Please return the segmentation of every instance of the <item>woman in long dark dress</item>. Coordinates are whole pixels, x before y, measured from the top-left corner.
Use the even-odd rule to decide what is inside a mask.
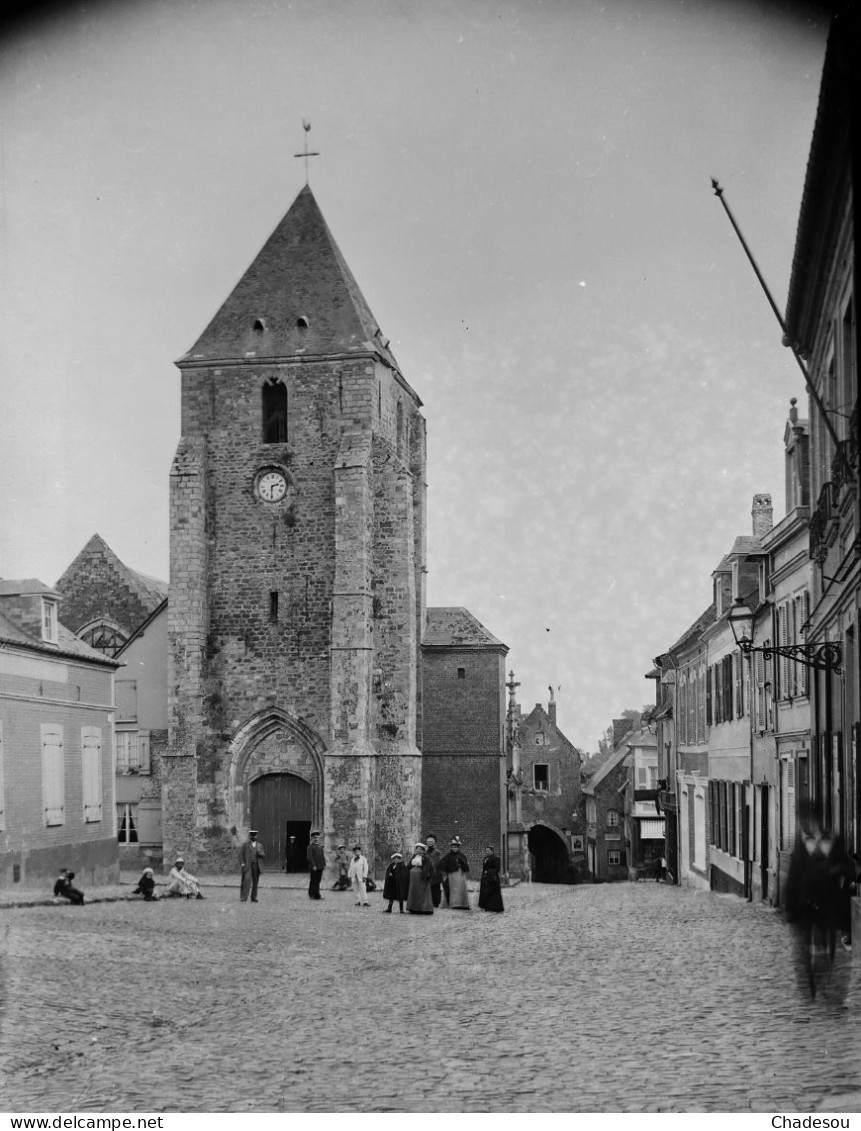
[[[433,873],[433,868],[431,862],[426,853],[426,845],[418,843],[410,860],[407,911],[414,914],[433,914],[433,905],[430,884]]]
[[[439,861],[439,869],[445,876],[448,882],[447,891],[448,905],[450,909],[457,909],[470,910],[466,877],[469,867],[466,857],[461,850],[460,841],[452,840],[449,852]]]
[[[504,912],[504,907],[501,892],[500,871],[501,865],[493,846],[487,846],[487,854],[483,860],[478,905],[483,910],[493,912]]]

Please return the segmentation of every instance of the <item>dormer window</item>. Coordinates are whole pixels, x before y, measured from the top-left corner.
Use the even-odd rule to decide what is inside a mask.
[[[42,597],[42,639],[46,642],[54,644],[58,644],[58,617],[57,612],[58,608],[57,601],[53,599]]]

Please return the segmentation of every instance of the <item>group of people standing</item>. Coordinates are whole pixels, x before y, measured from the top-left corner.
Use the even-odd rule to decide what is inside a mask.
[[[390,914],[396,901],[400,911],[416,914],[431,914],[445,902],[449,910],[471,910],[466,878],[470,868],[459,837],[453,838],[448,852],[443,855],[437,846],[435,836],[429,834],[423,842],[417,842],[407,862],[401,852],[393,853],[385,874],[383,896],[388,903],[384,911]],[[357,906],[369,907],[368,892],[376,889],[361,844],[355,844],[348,858],[345,845],[339,845],[339,874],[334,890],[353,889]],[[258,887],[265,851],[254,828],[240,849],[240,901],[258,902]],[[501,864],[493,846],[488,846],[482,864],[478,908],[499,913],[504,910],[500,878]],[[186,870],[183,856],[178,856],[169,873],[165,896],[204,900],[199,879]],[[312,831],[306,856],[309,874],[308,898],[321,901],[320,884],[327,863],[318,831]],[[55,903],[64,898],[74,904],[84,904],[83,892],[73,886],[74,873],[62,869],[54,887]],[[159,899],[153,869],[145,866],[133,892],[149,903]]]
[[[413,914],[431,914],[442,905],[443,895],[449,910],[471,910],[466,878],[470,868],[459,837],[452,839],[448,853],[443,855],[437,847],[435,835],[427,835],[425,842],[416,843],[407,863],[400,852],[393,853],[384,878],[383,897],[388,903],[384,913],[390,913],[396,901],[402,914],[406,903],[406,911]],[[499,913],[504,910],[500,878],[501,864],[493,846],[488,846],[482,864],[478,905],[480,909]]]

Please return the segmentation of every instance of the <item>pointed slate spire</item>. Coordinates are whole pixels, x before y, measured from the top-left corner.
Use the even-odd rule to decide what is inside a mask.
[[[306,185],[197,342],[178,364],[200,361],[303,358],[376,352],[394,368],[398,367],[385,339],[327,225],[310,188]]]

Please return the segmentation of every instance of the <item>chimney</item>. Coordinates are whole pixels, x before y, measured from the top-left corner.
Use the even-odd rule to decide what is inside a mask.
[[[557,717],[556,714],[556,703],[553,689],[551,684],[549,687],[549,698],[547,714],[554,727],[556,726]]]
[[[761,538],[770,532],[773,527],[773,512],[771,494],[758,494],[753,496],[752,511],[752,533],[755,538]]]
[[[617,747],[621,741],[627,734],[633,730],[634,724],[634,720],[627,718],[613,720],[613,748]]]

